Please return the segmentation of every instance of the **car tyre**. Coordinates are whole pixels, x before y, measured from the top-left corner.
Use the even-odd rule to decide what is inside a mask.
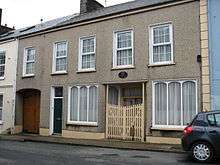
[[[194,160],[198,162],[203,163],[209,162],[213,159],[214,153],[213,147],[208,143],[204,142],[198,142],[194,144],[191,149],[191,155],[193,159]]]

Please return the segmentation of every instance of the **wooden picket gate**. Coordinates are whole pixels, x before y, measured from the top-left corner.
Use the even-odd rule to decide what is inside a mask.
[[[112,139],[134,140],[137,141],[144,141],[144,135],[145,137],[144,128],[144,122],[145,124],[144,117],[144,108],[143,104],[139,104],[139,105],[126,106],[108,105],[107,104],[106,115],[106,137]]]

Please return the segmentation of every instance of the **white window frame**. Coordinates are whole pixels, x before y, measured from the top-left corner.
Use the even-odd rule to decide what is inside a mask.
[[[173,27],[172,23],[160,23],[162,24],[150,25],[149,28],[149,64],[152,65],[165,65],[174,64],[173,42]],[[169,45],[170,44],[171,46],[171,59],[170,61],[156,62],[153,61],[153,48],[154,46],[158,46]],[[155,44],[154,43],[154,37],[153,32],[154,28],[162,27],[166,27],[164,26],[169,26],[169,32],[170,38],[170,42]]]
[[[4,66],[4,76],[2,76],[1,75],[0,80],[3,80],[5,78],[6,64],[6,51],[0,51],[0,53],[4,53],[5,55],[5,63],[4,64],[0,64],[0,66]]]
[[[133,68],[134,66],[134,32],[131,28],[130,30],[116,31],[114,32],[113,37],[113,69],[128,68]],[[117,65],[117,51],[123,50],[127,50],[128,49],[132,49],[132,64],[130,65]],[[131,47],[122,48],[118,48],[118,46],[117,37],[119,33],[125,33],[127,32],[131,32]]]
[[[54,99],[58,98],[62,99],[62,102],[64,97],[65,96],[59,97],[55,97],[55,88],[60,87],[62,87],[64,92],[64,89],[63,86],[51,86],[50,97],[50,114],[49,129],[49,133],[51,136],[54,132]],[[63,112],[63,109],[62,110]]]
[[[98,85],[75,85],[71,86],[70,86],[68,90],[68,111],[67,124],[80,125],[97,126],[98,126],[98,116],[99,110],[98,106],[99,106],[98,102],[99,98],[99,90]],[[97,121],[95,122],[90,122],[88,121],[89,103],[89,91],[90,87],[92,87],[95,86],[97,89]],[[87,119],[86,123],[85,121],[79,121],[79,112],[80,98],[80,88],[82,87],[86,87],[87,89]],[[77,116],[78,120],[78,121],[74,121],[70,120],[71,106],[71,89],[74,87],[76,87],[78,90],[78,118]]]
[[[60,74],[67,73],[68,59],[67,61],[68,53],[68,42],[64,40],[65,41],[59,41],[54,43],[53,46],[53,59],[52,70],[52,74]],[[58,71],[56,71],[56,60],[61,58],[66,58],[66,70]],[[56,54],[57,56],[57,44],[58,44],[61,43],[65,43],[66,45],[66,54],[65,56],[61,56],[57,57]]]
[[[0,125],[3,124],[3,114],[4,100],[4,95],[1,91],[0,93],[0,97],[1,95],[3,99],[2,102],[2,108],[1,106],[2,110],[2,114],[0,115],[2,115],[2,119],[0,119]]]
[[[152,111],[153,109],[152,116],[152,128],[155,129],[164,129],[168,128],[169,129],[181,129],[181,130],[185,128],[187,126],[183,124],[183,107],[182,98],[183,90],[182,92],[183,87],[183,83],[188,82],[193,82],[195,83],[196,97],[196,115],[198,112],[198,87],[197,82],[196,80],[192,80],[188,79],[186,80],[177,80],[161,81],[153,81],[152,84]],[[155,124],[155,117],[156,119],[155,112],[155,85],[158,83],[165,83],[166,85],[167,90],[168,92],[168,84],[175,82],[180,83],[181,87],[181,119],[181,125],[168,125],[169,117],[168,112],[168,95],[169,93],[167,92],[167,125],[159,125]]]
[[[78,72],[83,72],[96,71],[96,36],[94,35],[92,36],[84,37],[80,37],[79,40],[79,48],[78,63]],[[83,55],[87,55],[89,54],[95,54],[94,57],[95,55],[94,59],[95,57],[95,63],[94,68],[87,68],[83,69],[82,66],[82,57]],[[83,41],[88,39],[94,39],[94,52],[84,53],[83,52]]]
[[[35,75],[36,65],[35,66],[36,58],[36,49],[33,47],[26,47],[28,48],[24,48],[23,63],[23,77],[29,77],[30,75],[30,77]],[[28,74],[26,74],[26,67],[28,62],[33,62],[34,64],[34,73]],[[33,49],[35,53],[34,58],[35,59],[31,61],[27,61],[27,52],[29,49]]]

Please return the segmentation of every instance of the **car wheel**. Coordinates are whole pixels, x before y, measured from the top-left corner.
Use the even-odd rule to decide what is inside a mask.
[[[191,149],[191,153],[192,157],[195,161],[202,162],[210,162],[208,161],[212,160],[214,153],[212,146],[205,142],[199,142],[195,144],[194,144]]]

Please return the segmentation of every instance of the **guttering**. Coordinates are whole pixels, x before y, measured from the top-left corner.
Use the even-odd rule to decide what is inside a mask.
[[[6,40],[0,41],[0,45],[10,42],[16,41],[18,39],[14,38],[11,38]]]

